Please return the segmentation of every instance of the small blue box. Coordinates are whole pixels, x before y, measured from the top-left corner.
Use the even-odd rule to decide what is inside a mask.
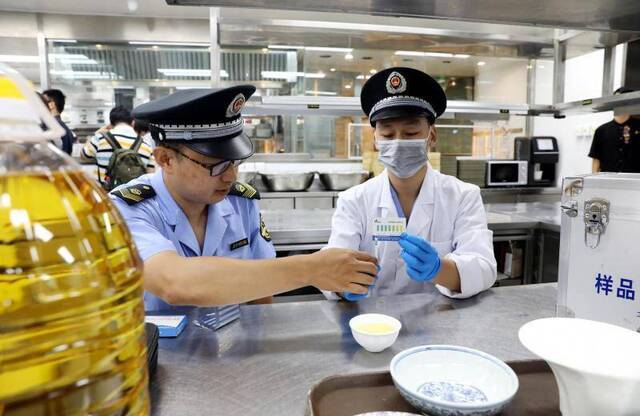
[[[154,324],[159,328],[159,337],[177,337],[183,331],[187,324],[187,319],[186,315],[164,315],[160,314],[156,315],[152,314],[147,314],[144,321]]]

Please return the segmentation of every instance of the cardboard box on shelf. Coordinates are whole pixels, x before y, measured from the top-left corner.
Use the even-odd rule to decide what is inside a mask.
[[[504,274],[512,278],[518,278],[522,277],[523,269],[523,249],[515,246],[511,244],[509,250],[505,255]]]

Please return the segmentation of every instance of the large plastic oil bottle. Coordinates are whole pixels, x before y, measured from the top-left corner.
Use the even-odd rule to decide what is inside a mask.
[[[0,66],[0,416],[79,415],[140,415],[149,413],[148,384],[141,275],[142,266],[125,223],[98,184],[81,172],[79,166],[46,140],[63,135],[63,131],[22,77],[6,66]]]

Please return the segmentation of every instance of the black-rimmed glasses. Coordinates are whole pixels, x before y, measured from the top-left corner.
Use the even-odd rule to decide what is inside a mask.
[[[175,152],[206,169],[210,172],[210,176],[218,176],[223,174],[228,169],[232,166],[237,167],[245,161],[243,160],[226,160],[213,164],[209,164],[203,163],[190,157],[177,149],[172,148]]]

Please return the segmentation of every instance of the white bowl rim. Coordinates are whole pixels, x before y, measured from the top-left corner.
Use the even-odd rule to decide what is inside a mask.
[[[402,323],[397,319],[391,316],[383,314],[375,313],[366,313],[357,315],[349,320],[349,326],[351,330],[358,333],[367,335],[372,336],[386,336],[394,334],[399,332],[402,327]],[[390,321],[394,324],[394,329],[392,332],[388,332],[377,334],[361,331],[353,327],[355,319],[366,319],[368,318],[374,318],[371,320],[379,319],[381,318],[385,320]]]
[[[619,330],[628,331],[635,334],[636,332],[620,326],[599,321],[578,318],[562,317],[549,317],[547,318],[541,318],[530,321],[521,326],[518,332],[519,339],[522,345],[530,351],[542,359],[552,364],[579,372],[589,374],[606,377],[612,377],[611,374],[605,371],[599,371],[586,368],[583,366],[570,365],[547,358],[537,352],[537,348],[531,347],[531,344],[526,344],[523,340],[522,332],[525,327],[535,322],[544,321],[567,321],[571,320],[576,321],[580,321],[592,323],[597,325],[611,328],[615,330]],[[614,378],[619,379],[636,378],[634,377],[628,377],[624,376],[614,376]]]
[[[390,371],[393,381],[408,393],[421,399],[427,402],[433,403],[441,407],[459,410],[477,410],[481,411],[498,407],[512,400],[519,388],[519,379],[513,370],[506,363],[494,356],[476,349],[454,345],[439,344],[437,345],[424,345],[415,347],[402,351],[394,356],[390,364]],[[408,356],[415,353],[430,350],[444,350],[462,352],[477,355],[497,365],[501,368],[511,377],[514,382],[513,392],[503,399],[491,402],[481,403],[456,403],[430,398],[418,392],[415,392],[405,386],[396,377],[395,367],[399,361]]]

